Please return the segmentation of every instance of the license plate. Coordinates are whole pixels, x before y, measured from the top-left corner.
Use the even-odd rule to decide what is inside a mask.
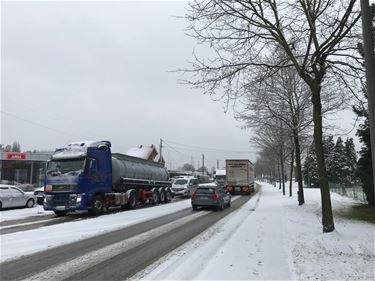
[[[204,196],[199,198],[202,200],[207,200],[209,198]]]
[[[56,206],[56,210],[64,210],[67,208],[64,206]]]
[[[235,191],[241,191],[241,187],[235,187]]]

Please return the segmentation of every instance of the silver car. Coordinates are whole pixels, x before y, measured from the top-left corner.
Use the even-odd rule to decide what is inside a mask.
[[[31,208],[35,205],[36,201],[37,201],[36,196],[31,193],[26,193],[20,189],[15,186],[9,185],[5,185],[1,184],[0,187],[0,209],[6,208],[21,207],[26,207]]]
[[[218,210],[223,210],[226,206],[229,207],[231,206],[231,197],[230,193],[227,193],[226,190],[216,184],[208,184],[206,185],[200,185],[194,193],[192,194],[191,199],[192,208],[196,211],[198,207],[212,207]]]

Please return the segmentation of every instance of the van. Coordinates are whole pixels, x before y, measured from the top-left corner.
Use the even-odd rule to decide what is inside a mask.
[[[193,192],[198,188],[199,183],[197,178],[193,177],[178,177],[173,180],[171,189],[173,194],[173,196],[181,196],[190,197]]]

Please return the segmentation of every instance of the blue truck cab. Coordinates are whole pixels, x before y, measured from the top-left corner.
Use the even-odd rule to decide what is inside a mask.
[[[45,210],[54,211],[57,216],[64,215],[68,212],[79,210],[88,210],[89,212],[96,213],[104,208],[104,194],[112,192],[112,174],[111,151],[111,143],[108,141],[85,141],[81,142],[72,143],[63,148],[56,150],[47,164],[45,179],[45,197],[43,205]]]

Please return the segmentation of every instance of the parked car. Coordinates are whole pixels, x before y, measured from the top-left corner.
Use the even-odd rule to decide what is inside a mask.
[[[0,187],[0,209],[6,208],[21,207],[26,207],[30,208],[34,206],[37,200],[35,195],[31,193],[27,193],[23,191],[19,188],[15,186],[11,185],[5,185],[1,184]]]
[[[227,193],[225,189],[221,187],[216,184],[209,184],[205,185],[200,185],[194,193],[192,194],[191,199],[192,208],[196,211],[198,207],[213,207],[218,210],[223,210],[226,206],[229,207],[231,206],[231,197],[230,193]]]
[[[171,189],[173,194],[173,196],[183,196],[190,197],[193,192],[198,188],[199,183],[197,178],[193,177],[180,177],[173,180]]]
[[[36,195],[37,200],[37,204],[42,205],[43,205],[44,197],[44,186],[43,186],[39,188],[37,188],[34,192],[35,197]]]

